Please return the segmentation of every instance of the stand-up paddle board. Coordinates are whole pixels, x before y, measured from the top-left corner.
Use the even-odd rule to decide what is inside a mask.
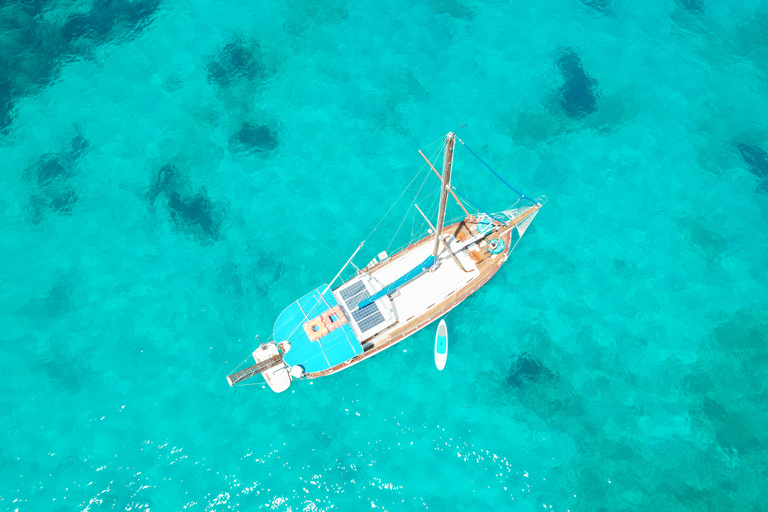
[[[445,366],[447,357],[448,337],[447,327],[445,321],[441,320],[438,327],[435,339],[435,347],[434,352],[435,362],[438,370],[442,370]]]

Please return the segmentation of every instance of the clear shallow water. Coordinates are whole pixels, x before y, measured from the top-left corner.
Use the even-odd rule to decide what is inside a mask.
[[[691,510],[764,509],[768,440],[765,433],[768,320],[765,253],[768,213],[766,144],[768,11],[760,2],[572,2],[538,3],[252,3],[172,2],[72,4],[62,2],[12,3],[2,7],[0,106],[2,179],[2,433],[0,448],[0,503],[7,510],[232,510],[422,509]],[[223,378],[255,345],[255,333],[266,337],[282,307],[334,274],[421,164],[417,149],[465,123],[461,137],[525,192],[551,198],[509,262],[490,284],[447,317],[452,342],[446,371],[433,370],[431,328],[362,365],[276,395],[257,386],[230,389]],[[508,205],[513,196],[464,153],[457,153],[465,189],[493,209]],[[370,256],[390,241],[384,228],[369,241]],[[306,232],[284,241],[292,222],[301,222]]]

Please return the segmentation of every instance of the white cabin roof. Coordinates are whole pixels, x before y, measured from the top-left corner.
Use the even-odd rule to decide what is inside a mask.
[[[432,252],[434,246],[431,241],[381,264],[370,273],[360,275],[332,292],[338,302],[348,313],[349,323],[358,339],[362,342],[386,330],[399,322],[406,321],[424,312],[434,304],[443,300],[479,275],[477,267],[458,241],[448,236],[449,244],[466,271],[459,267],[442,244],[437,259],[438,265],[436,269],[424,272],[386,296],[379,298],[373,303],[361,309],[356,308],[359,302],[381,290],[421,264]]]
[[[465,285],[479,274],[477,267],[465,251],[460,250],[455,254],[467,272],[461,269],[451,257],[445,247],[441,245],[437,260],[439,264],[435,270],[425,272],[399,288],[391,294],[392,309],[398,321],[405,321],[424,312],[432,305],[442,300]],[[420,263],[432,253],[433,243],[427,243],[382,266],[371,273],[371,278],[379,290],[397,279]],[[450,246],[456,251],[461,244],[450,236]]]

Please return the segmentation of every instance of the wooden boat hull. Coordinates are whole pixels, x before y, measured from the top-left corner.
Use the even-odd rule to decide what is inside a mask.
[[[365,351],[361,354],[321,372],[305,373],[302,378],[311,379],[327,376],[350,367],[371,357],[401,342],[445,315],[484,285],[495,275],[506,260],[511,250],[515,247],[511,242],[512,229],[506,229],[506,233],[500,237],[505,243],[505,249],[485,265],[479,276],[464,287],[428,309],[424,314],[405,322],[392,333],[388,334],[389,340],[376,342],[374,347]],[[400,255],[422,244],[434,242],[434,235],[430,235],[414,243],[391,257],[390,261]],[[463,221],[446,226],[441,234],[452,234],[460,229]]]

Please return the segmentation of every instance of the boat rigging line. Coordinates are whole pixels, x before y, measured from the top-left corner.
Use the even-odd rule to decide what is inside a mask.
[[[491,222],[494,222],[499,224],[503,224],[486,211],[460,192],[453,187],[456,192],[460,196],[466,201],[472,205],[487,216]]]
[[[423,165],[417,172],[412,179],[393,203],[384,215],[379,221],[373,229],[363,241],[364,242],[368,240],[378,228],[387,216],[405,193],[410,187],[416,179],[421,173],[424,168]],[[437,142],[443,139],[438,139],[424,147],[426,148],[430,146],[436,142]],[[437,154],[442,150],[442,146],[434,153]]]
[[[449,189],[449,191],[458,204],[469,218],[471,216],[470,214],[461,202],[453,191],[453,190]],[[420,150],[419,152],[421,155],[427,162],[438,178],[442,180],[442,177],[431,162],[427,158]]]
[[[421,185],[416,193],[412,202],[401,221],[386,250],[388,253],[394,241],[409,213],[413,207],[417,200],[421,191],[426,183],[429,177],[429,173],[427,173]],[[434,154],[438,154],[443,149],[442,145]],[[419,175],[424,168],[423,165],[419,171]]]
[[[365,239],[358,247],[347,261],[342,267],[336,275],[327,286],[323,292],[321,293],[321,297],[325,295],[326,292],[330,289],[332,285],[339,277],[344,270],[352,261],[355,256],[363,246],[365,242]]]
[[[474,156],[482,163],[499,179],[512,190],[519,195],[521,199],[525,199],[535,204],[536,202],[535,200],[530,198],[523,193],[519,191],[508,182],[498,173],[492,168],[479,156],[460,139],[457,136],[457,140]]]
[[[438,239],[442,244],[448,252],[450,256],[460,269],[467,273],[472,272],[466,269],[451,249],[449,245],[442,236],[438,233]],[[423,217],[426,222],[435,233],[436,229],[432,224],[429,219],[415,203],[415,207]]]

